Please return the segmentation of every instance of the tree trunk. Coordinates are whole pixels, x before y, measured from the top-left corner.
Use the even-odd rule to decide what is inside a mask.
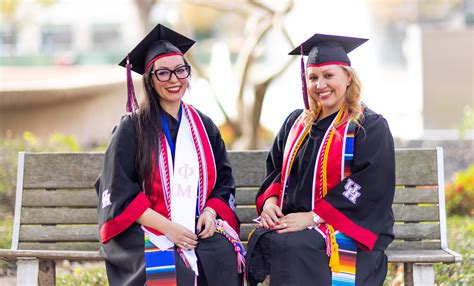
[[[248,149],[253,150],[259,149],[261,144],[260,139],[260,121],[262,110],[264,98],[267,90],[272,80],[268,80],[264,82],[257,85],[255,89],[255,99],[253,105],[252,113],[251,128],[251,139],[249,143]]]
[[[140,26],[142,29],[142,35],[145,35],[149,29],[149,16],[153,7],[160,0],[134,0],[135,3],[138,11],[139,16]]]

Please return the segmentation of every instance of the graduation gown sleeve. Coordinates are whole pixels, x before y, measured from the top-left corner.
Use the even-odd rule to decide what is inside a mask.
[[[314,205],[314,211],[322,218],[336,229],[353,238],[361,249],[368,250],[372,249],[380,233],[386,232],[387,226],[393,226],[393,215],[391,209],[395,188],[395,159],[393,139],[386,121],[382,116],[374,113],[367,113],[365,119],[356,136],[354,147],[354,156],[352,173],[327,193],[325,197]]]
[[[267,199],[272,196],[279,196],[281,185],[281,175],[283,159],[284,150],[289,132],[293,124],[303,110],[299,109],[294,111],[288,116],[276,137],[271,148],[266,161],[266,177],[257,194],[256,205],[257,213],[260,215],[264,204]]]
[[[211,193],[208,197],[205,205],[214,209],[219,217],[224,220],[239,234],[239,229],[240,223],[235,213],[235,182],[232,173],[232,168],[226,151],[225,144],[217,127],[210,118],[200,112],[199,113],[209,138],[213,153],[216,166],[216,183]]]
[[[100,238],[101,242],[105,244],[117,235],[129,228],[143,213],[151,205],[148,199],[143,192],[138,181],[138,176],[135,166],[137,143],[134,119],[129,115],[123,117],[120,123],[115,129],[108,147],[105,153],[101,175],[96,183],[96,189],[99,198],[98,213],[99,218]]]

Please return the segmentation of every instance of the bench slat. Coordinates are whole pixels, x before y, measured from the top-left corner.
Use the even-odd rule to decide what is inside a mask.
[[[438,203],[437,188],[429,187],[431,188],[410,188],[396,189],[394,200],[394,204],[409,204],[418,203],[416,204],[425,203]],[[237,188],[236,193],[236,203],[239,205],[254,205],[258,187],[254,187],[252,188],[248,187],[246,188]]]
[[[395,220],[398,222],[418,222],[435,221],[439,221],[439,211],[437,206],[429,205],[430,206],[408,205],[392,205],[392,209],[394,213]]]
[[[236,204],[241,206],[246,205],[255,205],[255,200],[258,189],[258,187],[243,187],[237,186],[236,193]]]
[[[23,197],[23,206],[37,207],[96,207],[98,200],[95,190],[91,189],[70,189],[68,190],[25,190]],[[406,189],[397,189],[395,193],[394,204],[411,204],[415,203],[422,204],[438,203],[437,188],[408,188]],[[254,205],[256,194],[259,188],[255,187],[239,187],[236,191],[236,203],[241,206]]]
[[[23,194],[23,206],[34,207],[92,207],[97,208],[98,199],[95,190],[91,189],[70,189],[68,190],[25,190]]]
[[[439,224],[396,224],[394,227],[394,233],[398,241],[399,240],[413,240],[424,239],[431,240],[440,239],[439,228]],[[249,232],[255,228],[255,224],[246,224],[242,223],[240,229],[240,236],[241,240],[247,240]]]
[[[438,187],[429,187],[427,188],[410,188],[396,189],[395,194],[394,200],[394,204],[435,204],[439,202],[438,193]]]
[[[102,260],[97,251],[64,251],[34,250],[22,250],[18,251],[4,250],[0,250],[0,257],[4,257],[10,260],[14,260],[18,257],[34,257],[47,260],[67,260],[65,259],[88,261],[93,260],[100,261]],[[393,250],[387,250],[386,252],[389,262],[396,263],[394,262],[403,263],[435,263],[440,262],[451,263],[455,262],[455,256],[442,250],[409,250],[405,251]]]
[[[439,221],[439,214],[437,206],[428,206],[406,205],[393,205],[392,207],[396,221],[401,222]],[[245,206],[237,206],[236,211],[239,218],[242,223],[252,223],[252,220],[257,217],[257,213],[255,207]]]
[[[24,224],[97,224],[98,220],[97,215],[97,210],[94,208],[23,208],[22,212],[21,223]]]
[[[47,260],[66,260],[66,259],[87,261],[94,260],[100,261],[102,260],[97,251],[69,251],[29,250],[22,250],[18,251],[4,250],[0,250],[0,257],[4,257],[10,260],[14,260],[18,257],[34,257]],[[408,250],[404,251],[394,250],[387,250],[386,252],[389,262],[396,263],[435,263],[440,262],[451,263],[455,262],[455,256],[442,250]]]
[[[91,188],[100,172],[103,159],[103,153],[58,153],[53,155],[49,153],[25,153],[24,181],[24,188],[38,188],[52,189],[63,188]]]
[[[396,185],[413,186],[421,186],[419,185],[433,186],[438,184],[437,169],[437,153],[436,149],[396,149]]]
[[[100,244],[97,242],[72,242],[50,243],[44,243],[21,242],[19,245],[19,249],[40,250],[66,250],[89,251],[98,251]],[[414,241],[406,241],[396,240],[389,245],[388,249],[393,250],[409,250],[418,249],[423,250],[436,249],[440,249],[440,240]]]
[[[426,239],[429,240],[436,239],[440,239],[440,228],[439,223],[413,224],[408,223],[406,224],[394,224],[394,234],[397,239],[414,240],[422,240]]]
[[[59,241],[63,242],[68,241],[98,241],[98,233],[96,225],[86,226],[33,226],[22,226],[20,233],[20,242],[52,242]],[[426,239],[431,240],[440,238],[438,224],[396,224],[394,228],[394,235],[400,240]],[[240,236],[242,240],[247,240],[248,235],[255,226],[254,224],[245,224],[241,224],[241,234]]]
[[[78,251],[98,251],[100,245],[98,241],[96,242],[62,242],[54,243],[44,242],[40,243],[28,242],[19,242],[19,249],[38,250],[51,250]]]
[[[19,257],[25,258],[28,257],[36,258],[46,260],[64,260],[99,261],[103,260],[99,255],[98,251],[65,251],[35,250],[12,250],[0,249],[0,258],[7,258],[7,260],[15,260]]]
[[[454,263],[456,256],[440,249],[436,250],[420,250],[412,249],[410,250],[398,251],[392,250],[387,250],[386,253],[389,258],[389,262],[402,263],[435,263],[439,262],[450,263]]]
[[[33,257],[46,260],[64,260],[68,259],[72,260],[91,261],[102,261],[102,260],[97,251],[69,251],[29,250],[22,250],[18,251],[6,250],[0,250],[0,257],[5,258],[8,260],[14,260],[18,257]],[[440,250],[411,250],[403,251],[387,250],[386,252],[389,262],[408,263],[435,263],[440,262],[451,263],[455,262],[455,256],[444,251]]]
[[[97,242],[99,239],[98,234],[98,230],[97,225],[83,226],[39,226],[26,225],[20,227],[20,242],[57,242],[55,241],[64,242],[68,241],[87,242]]]
[[[410,188],[396,189],[395,194],[394,200],[394,204],[431,204],[438,203],[438,192],[437,188],[430,187],[426,188]],[[252,188],[248,187],[246,188],[237,188],[236,193],[236,203],[239,205],[254,205],[258,187],[254,187]]]
[[[423,250],[436,249],[440,249],[441,245],[440,240],[434,240],[412,241],[408,241],[395,239],[388,247],[388,249],[393,250],[411,250],[418,249]]]
[[[243,186],[241,187],[252,186],[257,186],[261,184],[265,177],[265,164],[268,151],[247,151],[243,152],[233,151],[229,151],[228,153],[233,169],[233,175],[237,186]]]

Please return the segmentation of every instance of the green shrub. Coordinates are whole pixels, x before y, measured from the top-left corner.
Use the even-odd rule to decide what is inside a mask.
[[[474,163],[465,170],[460,171],[456,173],[454,181],[446,186],[446,204],[448,213],[454,215],[474,215]]]
[[[0,217],[0,249],[10,249],[11,246],[12,234],[13,217],[10,215],[4,215]],[[2,260],[0,260],[0,269],[2,268],[6,268],[8,265],[8,263]]]
[[[461,125],[458,130],[460,139],[465,139],[467,132],[471,130],[474,130],[474,108],[471,106],[465,106],[463,112],[464,110],[463,119]]]
[[[100,268],[86,269],[86,270],[79,268],[75,269],[71,274],[67,274],[63,275],[57,277],[56,282],[57,286],[87,286],[91,285],[98,286],[104,286],[109,285],[106,274],[105,268],[99,267]]]
[[[11,247],[12,232],[13,218],[11,215],[6,215],[0,219],[0,249],[7,249]]]
[[[474,254],[472,250],[474,247],[474,218],[471,216],[454,216],[448,218],[447,225],[448,223],[448,241],[450,249],[462,255],[462,262],[453,264],[435,264],[435,271],[436,285],[473,285],[474,279]]]

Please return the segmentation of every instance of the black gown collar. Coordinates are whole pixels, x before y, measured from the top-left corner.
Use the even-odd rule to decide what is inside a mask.
[[[332,114],[322,119],[315,121],[312,126],[312,129],[315,129],[319,131],[326,131],[329,127],[337,115],[339,111],[337,111]]]

